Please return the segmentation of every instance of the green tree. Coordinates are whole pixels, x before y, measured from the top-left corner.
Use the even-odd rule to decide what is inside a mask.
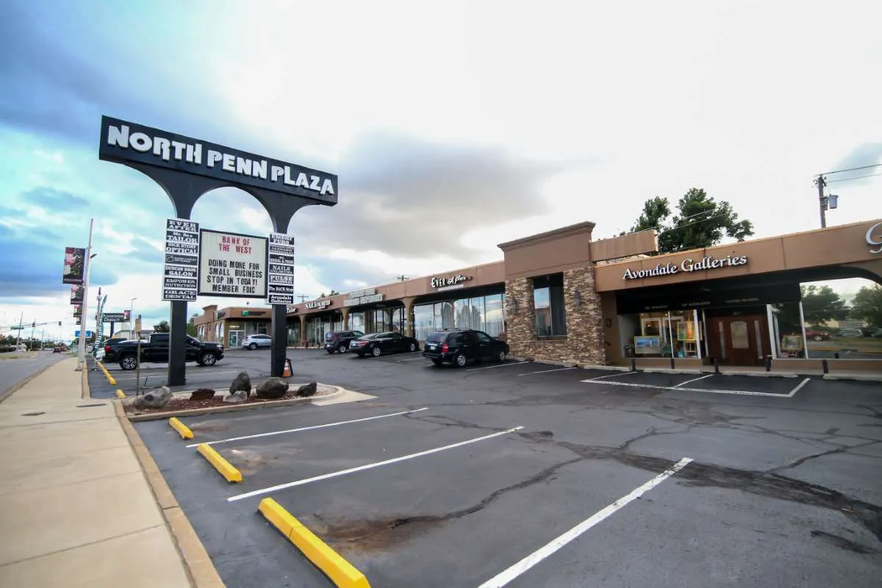
[[[855,296],[852,303],[851,312],[851,317],[861,320],[865,320],[870,326],[877,327],[882,327],[882,286],[875,284],[875,285],[862,287]]]
[[[195,318],[199,316],[197,312],[196,314],[192,315],[188,321],[187,326],[187,334],[192,337],[197,337],[197,327],[195,324]]]
[[[153,325],[154,331],[157,332],[170,332],[170,326],[168,321],[162,320],[159,324]]]
[[[645,202],[641,213],[630,231],[654,229],[659,233],[659,253],[668,253],[708,247],[719,244],[725,236],[741,241],[754,234],[752,223],[748,220],[738,220],[738,215],[727,201],[717,202],[702,189],[692,188],[677,202],[677,214],[668,221],[672,213],[667,199],[663,197],[656,197]]]
[[[842,320],[848,317],[849,309],[839,295],[828,286],[804,285],[800,287],[803,304],[803,313],[807,324],[819,325],[830,320]]]

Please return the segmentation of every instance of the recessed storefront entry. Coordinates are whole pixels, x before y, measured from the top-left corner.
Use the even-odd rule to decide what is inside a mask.
[[[709,356],[716,359],[722,365],[737,365],[746,366],[763,364],[766,356],[769,352],[769,339],[766,318],[763,314],[741,314],[733,316],[716,316],[707,318],[708,337],[707,341]]]

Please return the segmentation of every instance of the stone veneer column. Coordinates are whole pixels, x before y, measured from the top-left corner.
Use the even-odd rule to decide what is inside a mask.
[[[507,341],[512,356],[531,358],[535,356],[537,340],[535,322],[533,285],[531,280],[524,278],[520,278],[505,281],[505,308]],[[515,311],[515,301],[517,301],[517,307]]]
[[[350,328],[349,323],[350,307],[342,307],[342,314],[343,330],[349,330]]]
[[[404,335],[410,337],[414,337],[414,326],[415,320],[413,306],[414,308],[414,298],[410,297],[407,297],[402,299],[405,309],[405,330]]]
[[[602,313],[600,295],[595,291],[594,269],[590,267],[564,271],[564,295],[566,311],[567,337],[567,358],[560,357],[559,361],[566,361],[570,359],[582,365],[587,364],[601,365],[605,363],[605,353],[602,326]],[[575,294],[577,290],[580,294],[581,302],[579,308],[575,307]]]
[[[306,315],[299,315],[300,323],[300,346],[305,347],[307,342],[306,331]]]

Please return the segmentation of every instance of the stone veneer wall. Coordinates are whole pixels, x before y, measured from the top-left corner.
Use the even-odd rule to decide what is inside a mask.
[[[533,288],[531,279],[521,278],[506,281],[506,332],[512,355],[542,361],[569,363],[584,365],[605,364],[605,355],[603,344],[600,298],[594,287],[594,270],[590,267],[563,271],[564,296],[566,311],[567,337],[539,340],[536,335]],[[573,305],[576,289],[580,292],[581,304],[578,309]],[[518,299],[518,312],[513,312],[511,299]]]

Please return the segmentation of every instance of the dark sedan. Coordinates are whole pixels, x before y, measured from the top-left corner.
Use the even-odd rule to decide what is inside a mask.
[[[490,336],[482,331],[472,330],[451,330],[431,333],[427,339],[423,352],[423,356],[429,359],[436,365],[440,365],[445,362],[450,362],[459,367],[463,367],[470,361],[494,361],[503,362],[509,352],[508,344]]]
[[[365,335],[351,341],[349,351],[355,353],[360,357],[367,355],[377,357],[385,353],[416,352],[419,348],[419,344],[417,340],[411,337],[404,336],[396,332],[382,332]]]

